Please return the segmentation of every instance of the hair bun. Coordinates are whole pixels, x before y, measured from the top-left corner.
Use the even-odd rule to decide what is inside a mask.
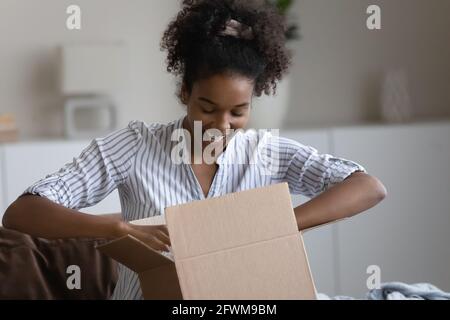
[[[253,30],[250,26],[243,24],[236,20],[232,19],[231,19],[229,20],[228,20],[225,26],[225,30],[221,31],[218,35],[225,36],[231,36],[240,39],[249,40],[253,40],[254,38]]]

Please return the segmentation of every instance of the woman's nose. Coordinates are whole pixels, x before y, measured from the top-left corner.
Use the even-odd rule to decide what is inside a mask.
[[[219,130],[225,135],[227,130],[231,129],[231,124],[227,115],[222,115],[224,116],[220,116],[216,119],[215,128],[217,128]]]

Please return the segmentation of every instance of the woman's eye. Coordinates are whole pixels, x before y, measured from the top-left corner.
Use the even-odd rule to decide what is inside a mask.
[[[237,113],[233,112],[232,115],[236,117],[239,117],[243,116],[243,113]]]
[[[208,109],[202,108],[202,112],[208,114],[210,114],[214,112],[214,110],[210,109]]]

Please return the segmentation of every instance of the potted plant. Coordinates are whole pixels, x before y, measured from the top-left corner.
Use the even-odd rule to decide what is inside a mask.
[[[278,10],[287,20],[286,39],[287,42],[300,39],[298,22],[298,17],[290,15],[290,10],[295,1],[296,0],[265,0],[270,4],[274,5]]]

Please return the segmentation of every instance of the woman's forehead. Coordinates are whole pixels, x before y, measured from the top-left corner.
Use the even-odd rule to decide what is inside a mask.
[[[198,97],[201,96],[214,102],[217,102],[212,99],[220,99],[225,98],[238,100],[247,99],[253,95],[254,83],[246,77],[237,75],[226,75],[219,74],[195,82],[193,86],[193,95]]]

